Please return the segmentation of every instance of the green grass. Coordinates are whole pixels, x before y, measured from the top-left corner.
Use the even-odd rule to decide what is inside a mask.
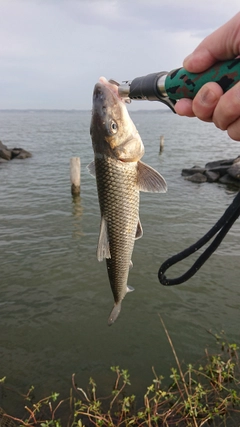
[[[21,418],[14,417],[9,414],[0,415],[0,427],[19,425],[26,427],[38,426],[43,427],[78,427],[89,426],[112,427],[139,426],[158,427],[156,426],[169,427],[176,426],[181,427],[224,426],[231,427],[240,427],[240,367],[238,355],[238,346],[234,343],[223,341],[221,336],[215,336],[219,346],[219,352],[211,355],[206,349],[202,364],[189,364],[185,367],[181,366],[170,336],[161,317],[160,318],[177,365],[171,368],[166,387],[166,380],[153,369],[153,381],[147,388],[142,397],[142,407],[138,407],[136,396],[129,393],[130,377],[128,370],[122,369],[118,366],[111,367],[113,374],[113,388],[109,391],[109,395],[102,398],[98,397],[97,385],[91,377],[86,391],[75,383],[75,375],[72,376],[72,386],[68,399],[61,400],[57,392],[36,402],[34,398],[34,387],[30,388],[28,392],[23,398],[23,409],[26,415]],[[2,388],[7,387],[5,377],[1,381]]]

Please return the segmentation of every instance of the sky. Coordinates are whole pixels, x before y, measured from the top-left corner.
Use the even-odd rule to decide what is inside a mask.
[[[0,0],[0,109],[91,109],[93,87],[101,75],[118,81],[129,80],[150,73],[161,71],[168,71],[181,66],[184,58],[199,44],[202,39],[223,24],[239,11],[239,0]],[[150,108],[159,108],[161,103],[155,102],[133,101],[129,109]]]

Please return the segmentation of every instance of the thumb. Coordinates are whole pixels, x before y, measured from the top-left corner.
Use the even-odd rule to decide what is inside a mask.
[[[183,62],[183,66],[190,72],[196,73],[204,71],[218,61],[223,60],[232,59],[236,57],[240,54],[240,11],[230,20],[225,24],[204,39],[194,51],[194,52],[187,57]]]

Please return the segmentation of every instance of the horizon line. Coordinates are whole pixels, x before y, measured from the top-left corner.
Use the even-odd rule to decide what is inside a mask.
[[[73,109],[75,108],[69,109],[64,109],[58,108],[60,109],[54,108],[0,108],[0,112],[45,112],[43,111],[52,112],[90,112],[91,114],[92,109]],[[130,113],[143,112],[170,112],[172,111],[169,109],[162,109],[158,108],[160,109],[144,109],[132,110],[128,110]]]

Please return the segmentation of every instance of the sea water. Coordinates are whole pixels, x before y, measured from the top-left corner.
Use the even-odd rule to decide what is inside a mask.
[[[158,270],[163,261],[194,243],[213,226],[234,198],[234,190],[218,183],[193,184],[181,176],[181,169],[197,165],[202,166],[209,161],[237,157],[240,153],[240,145],[211,124],[203,123],[195,119],[181,118],[167,111],[133,112],[131,116],[139,131],[146,149],[143,160],[161,173],[167,181],[169,191],[165,194],[141,193],[140,216],[144,236],[136,242],[133,254],[133,267],[129,275],[129,285],[136,289],[124,299],[120,316],[113,326],[108,327],[107,320],[113,304],[113,297],[108,280],[105,262],[99,263],[96,256],[100,219],[95,179],[89,175],[86,167],[93,158],[89,129],[91,112],[71,111],[0,111],[0,140],[10,148],[21,147],[31,152],[33,157],[23,160],[14,160],[0,165],[0,378],[7,376],[7,384],[24,394],[33,384],[39,399],[55,390],[62,397],[68,396],[73,372],[79,386],[85,388],[91,375],[96,381],[100,395],[109,394],[114,377],[109,367],[118,365],[129,370],[134,394],[143,394],[153,377],[152,366],[158,374],[169,378],[171,367],[176,364],[160,320],[160,315],[165,323],[181,363],[194,363],[204,355],[204,349],[215,347],[214,334],[224,331],[228,340],[239,343],[240,319],[239,315],[240,295],[240,222],[236,222],[218,249],[196,275],[183,285],[164,288],[158,281]],[[81,157],[81,193],[79,198],[72,198],[69,167],[70,157]],[[16,415],[18,408],[13,394],[0,396],[0,405]],[[196,256],[166,272],[169,277],[179,276],[192,264]],[[165,139],[164,151],[159,155],[160,135]]]

